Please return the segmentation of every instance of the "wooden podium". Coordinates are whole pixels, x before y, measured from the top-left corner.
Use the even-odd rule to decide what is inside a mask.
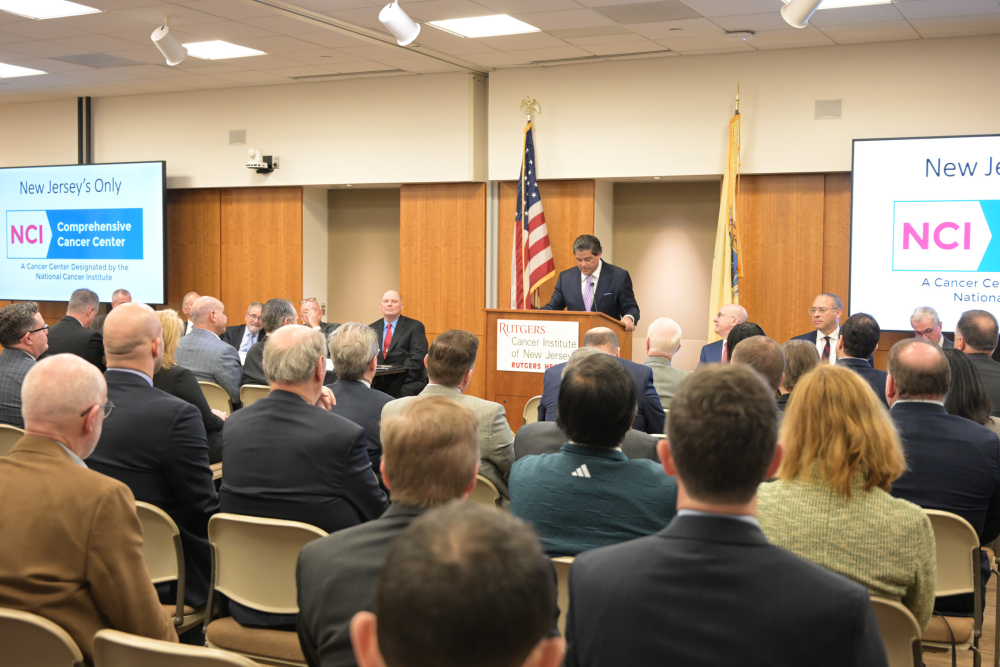
[[[485,309],[487,317],[486,336],[486,400],[494,401],[504,406],[511,429],[516,433],[523,422],[524,406],[530,398],[541,395],[543,388],[543,372],[497,371],[498,320],[519,320],[527,322],[549,321],[574,322],[579,323],[579,338],[577,345],[582,345],[584,334],[592,328],[605,327],[614,331],[619,341],[621,358],[632,360],[632,332],[625,332],[625,327],[618,321],[602,313],[538,310]]]

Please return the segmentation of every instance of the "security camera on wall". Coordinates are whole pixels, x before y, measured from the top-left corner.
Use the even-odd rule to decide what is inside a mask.
[[[249,169],[252,169],[261,174],[271,173],[275,169],[279,168],[279,156],[263,156],[261,149],[252,148],[248,150],[248,161],[245,166]]]

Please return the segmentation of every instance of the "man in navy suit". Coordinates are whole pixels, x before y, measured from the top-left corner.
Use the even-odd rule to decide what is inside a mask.
[[[651,434],[664,434],[665,414],[654,384],[652,368],[626,359],[618,359],[631,374],[636,386],[638,399],[637,413],[631,428]],[[544,387],[538,410],[538,421],[556,421],[557,417],[559,389],[563,372],[569,361],[549,367],[544,374]],[[592,348],[596,351],[618,357],[620,353],[619,343],[614,332],[603,326],[586,331],[582,348]]]
[[[1000,536],[1000,441],[994,432],[970,420],[947,413],[942,402],[949,388],[951,373],[947,358],[936,344],[913,338],[897,342],[889,353],[886,392],[891,414],[898,428],[906,456],[907,470],[892,486],[891,495],[908,500],[925,508],[952,512],[966,519],[976,531],[983,545]],[[968,595],[937,599],[935,608],[942,612],[968,616],[973,612],[973,596]],[[990,572],[988,559],[984,553],[981,560],[983,597]]]
[[[246,354],[252,346],[261,340],[262,321],[261,319],[263,304],[258,301],[250,304],[245,316],[245,324],[234,326],[228,326],[220,339],[228,343],[239,352]]]
[[[633,331],[639,319],[640,311],[634,296],[631,279],[627,271],[601,261],[602,247],[597,237],[582,234],[574,242],[573,246],[577,267],[560,272],[551,300],[541,309],[597,312],[601,312],[621,322],[627,331]]]
[[[830,293],[822,293],[815,298],[813,304],[808,311],[816,328],[811,332],[793,337],[792,340],[805,340],[816,345],[822,363],[836,364],[837,358],[837,351],[839,339],[841,335],[840,321],[843,311],[842,301],[837,295]],[[873,357],[869,356],[867,360],[870,366],[874,366]]]
[[[736,304],[728,304],[721,307],[714,319],[714,333],[722,338],[702,347],[699,364],[718,363],[728,359],[728,352],[725,348],[729,332],[738,324],[748,320],[747,310]]]
[[[864,313],[857,313],[846,319],[842,326],[836,352],[838,365],[846,366],[863,377],[870,385],[881,401],[888,406],[885,392],[887,373],[872,367],[866,359],[872,355],[876,348],[881,334],[879,325],[873,317]]]
[[[998,343],[1000,332],[996,318],[990,312],[982,310],[971,310],[963,313],[956,325],[954,348],[966,354],[969,360],[976,369],[987,393],[992,400],[994,409],[992,416],[1000,418],[1000,364],[992,358]]]

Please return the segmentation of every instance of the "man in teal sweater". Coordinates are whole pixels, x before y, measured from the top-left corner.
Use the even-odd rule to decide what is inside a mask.
[[[509,484],[512,514],[533,524],[547,553],[551,555],[574,555],[597,547],[614,544],[655,533],[666,527],[676,512],[677,484],[655,461],[641,459],[629,460],[621,450],[620,445],[635,416],[637,400],[635,384],[627,370],[612,357],[582,349],[574,353],[565,369],[559,394],[558,425],[569,439],[557,454],[530,456],[518,460],[511,469]]]

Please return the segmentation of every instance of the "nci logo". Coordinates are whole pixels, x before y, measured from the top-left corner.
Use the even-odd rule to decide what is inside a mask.
[[[892,267],[894,271],[956,271],[961,272],[1000,271],[1000,200],[966,200],[962,201],[916,201],[894,202],[893,252]]]
[[[11,210],[6,213],[5,237],[7,259],[143,259],[143,236],[142,232],[143,212],[141,208],[122,209]]]

